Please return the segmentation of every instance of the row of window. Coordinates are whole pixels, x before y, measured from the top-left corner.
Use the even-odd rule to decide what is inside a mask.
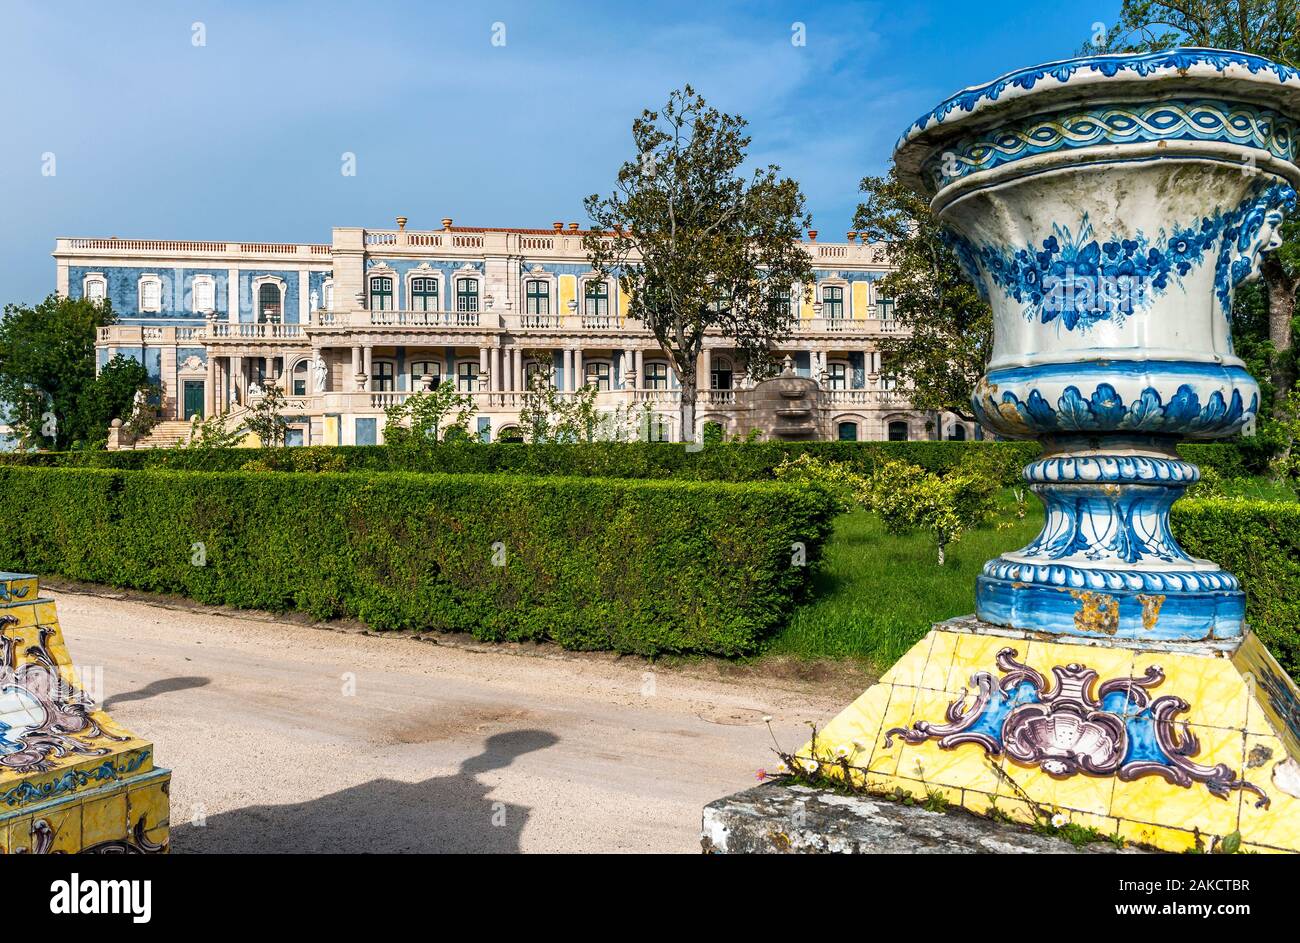
[[[279,323],[283,316],[285,288],[283,281],[275,276],[265,276],[254,279],[257,321],[262,322]],[[190,291],[190,308],[193,313],[203,315],[216,311],[216,280],[214,276],[201,274],[192,277]],[[163,281],[159,275],[147,274],[140,277],[137,284],[137,310],[142,313],[157,313],[163,311]],[[84,277],[83,284],[83,297],[90,301],[101,302],[107,297],[107,280],[101,273],[92,273]],[[326,284],[327,301],[332,305],[332,284]]]
[[[533,278],[524,281],[524,314],[531,316],[548,316],[552,314],[552,286],[549,280]],[[438,278],[420,276],[412,279],[409,291],[411,311],[441,311]],[[608,282],[592,279],[584,282],[583,299],[583,315],[590,318],[607,318],[610,314],[610,292]],[[455,279],[455,312],[478,312],[480,283],[476,276],[462,276]],[[370,278],[370,309],[379,311],[392,310],[395,305],[394,276],[377,275]],[[837,285],[822,286],[822,318],[841,319],[845,317],[844,287]],[[773,303],[775,311],[790,311],[791,293],[786,291],[778,294]],[[892,300],[879,299],[879,317],[887,320],[892,316]],[[721,299],[713,303],[720,311],[726,302]],[[332,307],[332,286],[329,287],[328,307]]]

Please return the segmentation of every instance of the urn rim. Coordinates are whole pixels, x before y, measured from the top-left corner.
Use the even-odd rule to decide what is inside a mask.
[[[920,170],[926,158],[952,140],[983,126],[1038,113],[1111,98],[1136,97],[1151,100],[1173,96],[1206,93],[1260,104],[1300,119],[1300,70],[1256,54],[1208,47],[1182,47],[1152,53],[1109,53],[1062,59],[1010,71],[988,82],[973,85],[956,92],[910,124],[895,146],[894,158],[900,178],[918,192],[932,198],[937,191]]]

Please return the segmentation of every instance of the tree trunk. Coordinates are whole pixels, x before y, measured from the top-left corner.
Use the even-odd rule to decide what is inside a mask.
[[[680,397],[680,440],[684,442],[695,442],[695,421],[697,397],[697,381],[696,374],[693,369],[689,374],[683,370],[679,379],[681,384]]]
[[[945,564],[945,546],[942,544],[938,544],[938,566],[941,567]]]
[[[1268,295],[1268,320],[1269,338],[1275,350],[1272,363],[1271,377],[1274,387],[1274,409],[1275,415],[1282,406],[1286,394],[1295,384],[1294,359],[1288,353],[1291,347],[1292,321],[1295,311],[1297,280],[1289,276],[1275,255],[1265,255],[1261,268]]]

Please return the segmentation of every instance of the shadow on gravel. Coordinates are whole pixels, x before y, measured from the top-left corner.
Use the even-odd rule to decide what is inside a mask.
[[[172,807],[172,851],[182,853],[518,853],[520,838],[532,808],[489,800],[490,786],[479,782],[478,775],[509,766],[519,756],[556,745],[560,738],[547,731],[528,729],[495,734],[486,740],[482,752],[464,760],[456,774],[412,783],[378,779],[303,803],[251,806],[208,817],[203,825],[189,823],[192,810]]]
[[[109,697],[102,705],[102,710],[109,711],[127,702],[146,700],[159,695],[194,688],[203,687],[211,683],[211,678],[199,676],[183,676],[154,681],[134,691],[127,692]]]

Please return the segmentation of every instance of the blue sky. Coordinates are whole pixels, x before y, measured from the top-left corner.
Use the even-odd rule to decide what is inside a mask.
[[[60,235],[222,240],[328,242],[332,225],[392,227],[395,215],[407,215],[413,229],[437,228],[445,215],[462,225],[545,227],[555,220],[583,222],[581,197],[610,189],[619,162],[632,156],[630,124],[642,108],[660,106],[670,90],[690,81],[715,106],[749,119],[755,162],[775,162],[801,182],[821,238],[842,238],[851,221],[861,176],[883,172],[896,137],[910,121],[953,91],[1016,67],[1070,55],[1091,36],[1094,22],[1113,23],[1119,0],[1080,5],[1051,2],[919,3],[712,3],[708,2],[494,3],[167,2],[99,3],[2,1],[0,15],[0,302],[34,302],[54,288],[53,239]],[[356,154],[356,176],[340,174],[342,153]],[[794,23],[805,24],[806,45],[791,43]],[[505,25],[505,46],[492,45],[495,23]],[[193,44],[195,22],[204,24],[207,45]],[[42,175],[46,153],[54,154],[55,176]]]

